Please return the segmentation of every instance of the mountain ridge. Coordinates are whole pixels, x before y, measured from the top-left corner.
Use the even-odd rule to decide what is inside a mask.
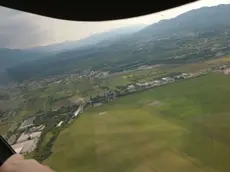
[[[12,77],[17,78],[20,74],[21,79],[56,75],[72,71],[76,69],[83,70],[89,68],[96,70],[105,70],[113,72],[120,71],[139,65],[148,64],[186,63],[190,61],[194,62],[208,58],[214,57],[218,50],[212,51],[211,47],[215,45],[217,40],[226,45],[223,53],[230,53],[230,49],[228,46],[230,38],[230,5],[220,5],[213,7],[205,7],[187,12],[172,19],[162,21],[155,23],[140,31],[118,40],[107,46],[93,46],[89,48],[86,47],[80,50],[73,50],[60,53],[51,58],[52,59],[36,61],[36,64],[31,63],[13,68],[8,71]],[[206,46],[205,41],[209,43]],[[27,77],[23,77],[23,75],[27,75]]]
[[[122,27],[115,29],[110,30],[105,32],[94,34],[87,37],[79,40],[67,41],[62,42],[48,45],[43,46],[39,46],[31,48],[26,49],[26,50],[33,51],[52,52],[56,52],[54,53],[66,51],[68,50],[81,48],[83,47],[95,45],[100,42],[115,39],[118,37],[128,35],[136,32],[146,27],[148,25],[140,24],[136,24],[138,25],[134,25]]]
[[[116,37],[123,36],[130,34],[144,28],[147,25],[131,25],[133,26],[123,27],[116,29],[111,30],[104,33],[96,34],[88,37],[82,40],[64,42],[56,44],[52,44],[47,46],[41,46],[32,48],[24,49],[22,49],[0,48],[0,72],[4,71],[8,68],[10,68],[16,65],[22,65],[20,64],[31,62],[35,60],[41,59],[43,60],[44,58],[48,59],[54,57],[58,53],[60,53],[66,51],[71,51],[71,49],[80,50],[80,49],[84,49],[86,47],[94,46],[98,43],[105,41],[106,46],[111,43],[111,39],[115,41]],[[110,42],[106,40],[107,35],[109,40],[110,38]]]

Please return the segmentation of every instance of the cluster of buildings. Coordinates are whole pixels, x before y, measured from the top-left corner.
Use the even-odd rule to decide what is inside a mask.
[[[215,67],[213,71],[215,72],[222,73],[226,75],[229,75],[230,73],[230,68],[227,67],[229,66],[230,62],[226,62],[225,64],[218,66]]]
[[[109,75],[109,72],[105,71],[102,72],[98,71],[91,71],[89,75],[91,77],[105,77]]]
[[[88,104],[92,107],[100,106],[104,102],[106,102],[114,99],[121,96],[125,95],[130,92],[133,92],[146,89],[151,88],[158,86],[163,85],[174,82],[177,80],[185,79],[193,77],[195,77],[202,74],[202,72],[197,72],[199,73],[183,73],[170,77],[164,77],[160,79],[142,83],[137,83],[125,86],[121,88],[120,87],[120,91],[108,91],[102,95],[99,95],[90,99],[88,102]]]
[[[16,153],[21,154],[26,154],[33,151],[37,146],[37,144],[42,133],[42,131],[45,127],[44,125],[36,126],[34,126],[33,121],[36,118],[32,117],[23,121],[21,125],[19,126],[18,131],[23,134],[20,134],[18,137],[17,134],[13,134],[8,140],[8,143],[11,144],[12,148],[14,149]]]
[[[194,77],[195,75],[191,73],[187,74],[188,73],[181,73],[183,74],[176,75],[172,77],[164,77],[158,80],[155,80],[148,82],[141,83],[137,83],[132,85],[128,85],[126,89],[127,91],[132,92],[133,92],[140,89],[150,88],[166,84],[173,82],[175,82],[177,80],[189,78]]]
[[[130,92],[135,92],[141,90],[147,89],[163,85],[171,83],[176,81],[179,80],[187,79],[199,76],[207,73],[211,71],[211,69],[206,69],[195,73],[182,73],[172,76],[168,77],[170,76],[163,77],[160,79],[155,80],[147,82],[139,83],[139,82],[134,84],[128,85],[121,88],[120,87],[120,92],[118,91],[109,91],[108,93],[104,93],[103,95],[90,98],[89,102],[88,102],[91,107],[99,106],[100,105],[104,102],[115,99],[116,98],[120,96],[125,95]]]
[[[99,106],[103,103],[101,102],[109,101],[115,99],[117,95],[116,92],[112,91],[106,91],[103,95],[99,95],[95,97],[91,98],[90,98],[89,102],[88,102],[90,106],[95,106],[93,107],[98,106]]]

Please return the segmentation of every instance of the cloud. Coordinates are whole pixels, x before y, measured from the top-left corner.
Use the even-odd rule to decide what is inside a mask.
[[[60,20],[27,13],[2,7],[0,7],[0,48],[4,47],[11,48],[25,48],[56,43],[71,40],[78,40],[84,38],[93,34],[98,33],[104,32],[113,29],[118,28],[132,24],[134,24],[137,22],[131,22],[131,23],[126,20],[115,21],[109,22],[81,22]]]
[[[38,26],[32,22],[31,21],[29,17],[28,19],[28,14],[18,11],[9,9],[2,7],[0,7],[0,47],[21,48],[32,46],[46,42],[48,36],[45,30],[43,30]]]

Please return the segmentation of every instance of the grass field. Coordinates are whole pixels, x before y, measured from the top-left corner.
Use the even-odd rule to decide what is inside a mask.
[[[230,56],[224,56],[226,57],[221,57],[210,60],[207,60],[205,63],[210,65],[215,64],[220,64],[228,62],[230,62]]]
[[[224,64],[228,62],[230,62],[230,57],[228,56],[224,56],[226,57],[221,57],[209,60],[203,61],[205,62],[194,63],[179,65],[175,67],[169,67],[167,70],[167,68],[161,71],[165,71],[169,73],[176,72],[197,72],[201,70],[217,66],[218,65]]]
[[[173,68],[168,69],[168,71],[169,73],[174,72],[195,72],[205,69],[212,67],[211,65],[204,63],[191,63],[193,64],[189,64],[183,65]]]
[[[168,74],[169,73],[165,71],[160,67],[155,67],[157,68],[145,69],[139,69],[133,70],[111,75],[106,78],[107,82],[107,85],[114,86],[119,86],[131,84],[134,84],[138,82],[144,82],[151,81],[156,78],[162,77]]]
[[[197,78],[167,85],[144,92],[135,94],[121,98],[99,107],[90,109],[85,112],[68,128],[61,133],[55,143],[52,149],[53,153],[44,163],[49,165],[58,171],[73,172],[77,171],[92,172],[118,172],[186,172],[229,172],[230,144],[230,108],[229,104],[230,100],[230,77],[225,75],[212,74]]]

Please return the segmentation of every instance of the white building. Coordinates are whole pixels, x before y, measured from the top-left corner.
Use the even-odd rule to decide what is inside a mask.
[[[168,77],[164,77],[163,79],[162,77],[162,80],[167,82],[171,82],[176,81],[172,78]]]
[[[150,85],[147,81],[146,83],[137,83],[136,85],[140,87],[146,87]]]
[[[184,74],[183,72],[181,76],[185,78],[189,76],[189,74],[185,73]]]
[[[80,112],[80,108],[78,108],[78,110],[74,112],[74,117],[78,116],[78,115]]]
[[[136,87],[133,85],[129,85],[127,89],[134,89]]]
[[[56,127],[60,127],[62,125],[63,121],[61,121],[61,123],[60,121]]]
[[[23,154],[31,152],[34,150],[35,150],[35,149],[37,145],[38,139],[33,139],[35,140],[28,140],[24,142],[20,143],[19,143],[12,145],[12,147],[15,151],[17,154]]]
[[[128,91],[132,91],[130,92],[135,91],[135,86],[134,85],[130,85],[127,87]]]
[[[230,68],[228,68],[224,70],[224,74],[230,74]]]
[[[156,84],[160,84],[162,82],[159,80],[154,80],[153,82]]]

